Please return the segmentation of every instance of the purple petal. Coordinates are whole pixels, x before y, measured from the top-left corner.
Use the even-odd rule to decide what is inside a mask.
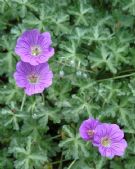
[[[123,156],[126,148],[127,148],[127,143],[125,139],[122,139],[122,140],[116,143],[114,143],[112,144],[112,148],[115,154],[115,155],[119,156]]]
[[[22,61],[30,63],[30,64],[35,66],[41,64],[39,63],[44,63],[48,61],[50,57],[52,57],[54,54],[54,48],[53,48],[50,46],[52,42],[51,40],[51,36],[49,32],[44,32],[46,33],[40,34],[40,32],[36,29],[32,29],[34,30],[29,30],[25,32],[18,38],[17,43],[15,49],[15,53],[20,56]],[[38,47],[40,52],[36,56],[32,54],[33,47]]]
[[[100,124],[99,121],[92,118],[88,118],[90,119],[84,121],[81,125],[79,131],[80,132],[80,136],[86,141],[94,139],[93,138],[93,136],[90,136],[88,133],[89,130],[94,132],[95,129],[98,124]],[[94,133],[93,134],[94,136]]]
[[[44,44],[49,47],[50,46],[52,42],[50,33],[49,32],[45,32],[41,34],[44,38]]]
[[[42,93],[44,89],[42,86],[38,85],[37,86],[35,85],[29,85],[31,84],[27,85],[27,87],[25,89],[25,93],[30,96],[34,94]]]
[[[16,72],[15,72],[13,76],[14,76],[14,78],[16,81],[17,86],[21,88],[24,88],[27,82],[26,83],[26,79],[21,76]]]
[[[114,156],[114,154],[111,148],[107,148],[100,146],[99,148],[99,152],[100,152],[102,156],[110,158],[113,158]]]
[[[101,141],[101,137],[95,133],[94,138],[92,144],[97,147],[100,146]]]
[[[45,54],[45,56],[49,58],[53,56],[54,54],[54,48],[50,47],[49,47]]]
[[[110,129],[110,136],[113,142],[116,142],[121,140],[121,138],[122,140],[124,136],[124,132],[120,129],[118,125],[114,124],[111,124]]]
[[[48,50],[42,52],[44,53],[39,57],[38,62],[39,63],[43,63],[48,61],[50,57],[51,58],[54,54],[54,48],[50,48],[52,47],[48,48]]]
[[[36,29],[31,30],[26,31],[18,38],[17,43],[15,49],[15,53],[18,55],[22,56],[23,61],[27,61],[25,57],[25,56],[29,57],[30,55],[31,46],[36,45],[38,40],[38,38],[40,34],[40,32]]]
[[[26,94],[28,95],[32,95],[38,93],[42,93],[44,89],[48,88],[52,83],[53,74],[49,67],[48,63],[43,63],[39,65],[35,66],[33,66],[28,63],[27,63],[20,61],[19,63],[18,61],[16,68],[16,72],[14,73],[14,77],[16,81],[17,86],[25,89]],[[29,79],[28,80],[29,76],[33,75],[33,74],[37,76],[38,78],[36,82],[35,83],[31,83]]]
[[[105,136],[108,136],[109,134],[109,129],[110,131],[109,124],[105,123],[98,125],[95,130],[96,135],[100,136],[101,138]]]
[[[24,32],[20,38],[20,40],[22,40],[31,45],[33,45],[37,44],[39,36],[40,36],[40,32],[36,29],[32,29],[34,30],[28,30]]]

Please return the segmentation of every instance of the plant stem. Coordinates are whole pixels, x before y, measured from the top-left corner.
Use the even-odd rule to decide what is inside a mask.
[[[55,136],[50,138],[50,140],[56,139],[60,137],[61,137],[61,135],[57,135]]]
[[[135,75],[135,71],[134,73],[123,75],[118,76],[104,79],[100,79],[96,81],[98,82],[102,82],[103,81],[110,80],[119,79],[132,76]]]
[[[72,163],[70,165],[67,169],[71,169],[71,168],[74,164],[76,161],[75,159],[73,162],[72,160]]]
[[[104,161],[104,160],[103,156],[97,165],[96,168],[97,169],[102,169]]]
[[[41,95],[42,95],[42,99],[44,106],[45,104],[45,100],[43,92]]]
[[[62,165],[63,159],[62,161],[63,157],[63,154],[61,154],[61,158],[60,163],[58,169],[62,169]]]
[[[56,161],[51,163],[52,165],[59,164],[61,162],[61,160]],[[62,160],[62,161],[63,162],[70,161],[68,160]]]
[[[25,92],[22,100],[22,103],[20,109],[21,112],[23,109],[26,98],[26,95]]]
[[[123,75],[121,75],[117,76],[104,79],[100,79],[96,81],[98,82],[102,82],[103,81],[110,80],[119,79],[132,76],[135,75],[135,72],[132,73]],[[81,69],[82,68],[76,70],[78,70],[83,71],[81,72],[93,73],[95,72],[91,70]],[[69,65],[69,64],[57,61],[55,61],[59,64],[61,64],[65,66],[71,67],[71,65]],[[132,71],[135,71],[134,69],[129,69],[131,70],[128,70],[120,72],[120,73]]]

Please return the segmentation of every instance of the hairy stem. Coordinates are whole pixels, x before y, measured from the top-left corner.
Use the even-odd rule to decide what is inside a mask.
[[[26,95],[25,92],[22,100],[22,103],[20,109],[21,112],[23,109],[26,98]]]

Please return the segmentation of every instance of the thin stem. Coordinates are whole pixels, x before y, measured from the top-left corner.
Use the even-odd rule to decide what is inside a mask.
[[[60,163],[58,169],[62,169],[62,165],[63,161],[62,162],[63,156],[63,154],[61,154],[61,158]]]
[[[72,163],[70,165],[67,169],[71,169],[71,168],[74,164],[76,161],[75,159],[73,162],[72,160]]]
[[[123,75],[109,78],[104,79],[100,79],[96,81],[98,82],[103,82],[101,81],[112,80],[119,79],[132,76],[135,75],[135,71],[134,73]]]
[[[112,77],[104,79],[100,79],[96,81],[99,82],[100,82],[108,80],[112,80],[119,79],[132,76],[135,75],[135,72],[132,73],[123,75],[115,76],[117,77]],[[84,72],[90,73],[94,73],[95,72],[91,70],[81,69],[82,68],[78,69],[76,67],[76,69],[81,71]],[[71,67],[71,65],[69,65],[69,64],[57,61],[56,62],[65,66]],[[125,72],[134,71],[135,71],[134,69],[130,69],[130,70],[123,71],[118,74],[120,74]]]
[[[120,74],[126,73],[129,72],[135,72],[135,69],[131,68],[133,69],[124,70],[119,73]]]
[[[50,163],[53,165],[61,163],[61,160],[59,160],[57,161]],[[70,160],[62,160],[62,162],[66,162]]]
[[[41,95],[42,95],[42,99],[44,106],[45,104],[45,100],[43,92]]]
[[[55,136],[50,138],[50,140],[56,139],[60,137],[61,137],[61,135],[57,135]]]
[[[21,112],[23,109],[26,98],[26,95],[25,92],[22,100],[22,103],[20,109]]]
[[[86,144],[87,145],[91,144],[90,143],[89,140]]]
[[[31,108],[31,112],[33,113],[35,109],[36,105],[36,95],[34,95],[33,100],[34,100],[32,105]]]
[[[98,164],[97,163],[96,169],[102,169],[103,165],[105,159],[102,157]]]

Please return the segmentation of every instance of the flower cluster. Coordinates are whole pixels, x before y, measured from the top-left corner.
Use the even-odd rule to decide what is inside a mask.
[[[81,125],[79,131],[80,129],[80,136],[86,141],[91,141],[94,146],[98,147],[99,151],[103,157],[104,156],[107,157],[112,158],[115,156],[123,156],[124,154],[124,152],[127,146],[127,143],[125,139],[124,138],[124,132],[120,129],[118,125],[114,124],[102,123],[95,119],[91,118],[88,118],[90,119],[84,121]]]
[[[21,60],[17,64],[16,68],[16,72],[14,73],[14,77],[16,81],[17,86],[23,88],[24,88],[26,94],[28,95],[32,95],[38,93],[42,93],[44,89],[49,87],[52,83],[53,74],[49,67],[49,64],[47,63],[48,59],[54,55],[54,48],[51,47],[52,42],[51,40],[51,36],[49,32],[40,33],[37,29],[32,29],[34,30],[29,30],[24,32],[18,39],[17,42],[15,49],[15,53],[20,56]]]

